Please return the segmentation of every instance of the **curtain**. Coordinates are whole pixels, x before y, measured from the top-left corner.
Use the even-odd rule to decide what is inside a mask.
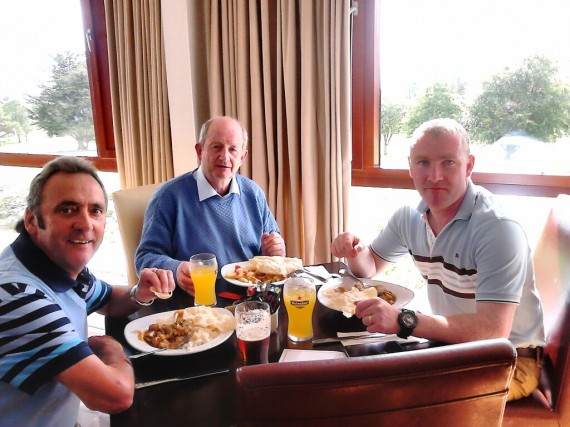
[[[288,255],[301,257],[305,264],[331,261],[330,244],[333,238],[344,229],[348,210],[348,192],[350,184],[351,127],[350,66],[350,0],[324,0],[306,1],[284,0],[210,0],[205,7],[206,20],[205,47],[210,111],[211,115],[230,115],[238,118],[250,131],[250,154],[240,173],[249,176],[265,190],[270,207],[278,222],[286,242]]]
[[[162,182],[174,176],[170,130],[160,6],[160,0],[105,0],[105,8],[109,57],[111,94],[113,113],[115,143],[118,169],[121,181],[121,188],[129,188],[147,184]]]

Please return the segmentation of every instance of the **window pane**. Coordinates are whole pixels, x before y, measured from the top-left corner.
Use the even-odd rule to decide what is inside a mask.
[[[570,163],[565,160],[570,146],[570,51],[567,47],[570,31],[566,21],[570,13],[570,2],[563,0],[474,0],[466,1],[438,0],[382,0],[380,12],[381,139],[379,143],[380,163],[383,168],[393,169],[406,168],[410,132],[425,120],[441,116],[453,117],[465,125],[471,135],[472,151],[476,158],[475,171],[524,174],[570,175]]]
[[[79,0],[15,0],[0,2],[0,15],[4,18],[0,30],[0,57],[4,58],[0,72],[0,152],[13,153],[97,156],[94,134],[92,111],[85,54],[81,7]]]

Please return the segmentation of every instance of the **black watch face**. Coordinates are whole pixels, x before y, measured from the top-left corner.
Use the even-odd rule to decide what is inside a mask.
[[[405,313],[404,313],[401,318],[402,323],[407,327],[411,327],[415,326],[415,317],[413,314]]]

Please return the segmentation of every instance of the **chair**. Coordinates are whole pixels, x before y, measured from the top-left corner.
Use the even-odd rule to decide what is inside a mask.
[[[140,241],[144,218],[144,214],[150,198],[160,184],[150,184],[143,186],[135,187],[130,189],[120,190],[113,193],[113,200],[117,217],[119,229],[127,262],[127,276],[130,284],[135,284],[138,280],[138,276],[134,265],[135,253]]]
[[[556,199],[533,254],[537,287],[543,301],[547,339],[540,386],[529,397],[513,402],[509,402],[506,406],[503,426],[570,426],[570,259],[570,195],[561,195]]]
[[[236,407],[238,426],[346,426],[350,425],[423,426],[455,425],[470,426],[500,426],[510,382],[514,371],[516,353],[511,343],[505,339],[494,339],[384,355],[309,362],[278,363],[240,367],[236,373]]]

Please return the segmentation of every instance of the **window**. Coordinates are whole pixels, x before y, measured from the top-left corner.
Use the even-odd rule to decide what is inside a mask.
[[[474,181],[497,193],[550,196],[570,192],[570,165],[564,159],[570,145],[570,53],[564,43],[570,39],[570,30],[564,22],[570,8],[566,1],[556,0],[539,3],[535,0],[515,1],[485,1],[456,2],[449,0],[385,0],[381,1],[363,0],[358,2],[358,14],[354,19],[353,60],[353,185],[404,188],[414,187],[407,171],[408,134],[416,125],[428,119],[427,110],[435,110],[435,116],[454,116],[469,129],[476,161]],[[391,118],[398,124],[395,132],[381,131]],[[514,95],[511,86],[525,79],[523,88]],[[534,87],[542,91],[538,95],[526,96]]]
[[[58,155],[68,154],[90,158],[100,171],[116,171],[116,165],[110,99],[108,63],[104,9],[104,2],[93,0],[20,0],[0,2],[0,15],[4,17],[4,23],[0,29],[0,52],[5,61],[0,69],[0,164],[6,165],[39,167]]]

